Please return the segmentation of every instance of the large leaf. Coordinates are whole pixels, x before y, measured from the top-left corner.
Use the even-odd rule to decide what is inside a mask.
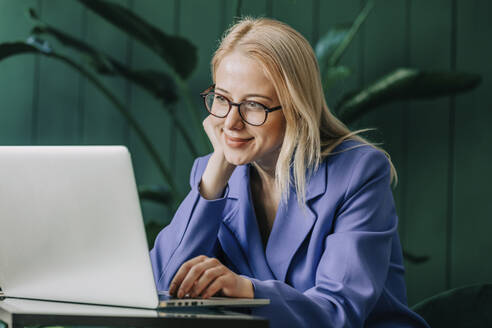
[[[0,61],[7,58],[11,56],[23,54],[33,53],[37,53],[40,51],[35,47],[27,44],[23,42],[10,42],[12,43],[6,42],[8,43],[4,43],[0,44]]]
[[[339,66],[340,59],[354,39],[357,33],[373,8],[374,4],[372,0],[369,0],[351,25],[339,25],[332,28],[317,42],[315,49],[315,53],[319,64],[323,87],[325,92],[338,80],[348,77],[350,74],[350,70],[344,66]]]
[[[356,18],[350,29],[341,42],[337,46],[335,50],[334,48],[333,54],[329,57],[329,61],[328,66],[334,66],[338,64],[342,56],[348,47],[355,37],[360,28],[367,18],[374,6],[374,2],[371,0],[369,0],[361,11]]]
[[[323,78],[323,86],[324,92],[327,92],[329,88],[333,85],[338,81],[346,78],[351,75],[351,71],[348,67],[340,65],[338,66],[328,67],[324,73]]]
[[[45,41],[34,36],[30,36],[25,43],[20,41],[1,43],[0,46],[0,61],[12,56],[26,54],[42,54],[47,56],[51,56],[53,52],[51,47],[48,42]]]
[[[481,77],[475,74],[452,72],[420,71],[416,69],[400,68],[383,77],[362,90],[351,93],[343,97],[336,107],[336,111],[341,120],[348,124],[354,121],[366,113],[381,105],[397,100],[412,99],[433,98],[452,95],[470,90],[479,85],[481,81]]]
[[[133,70],[110,56],[99,51],[83,41],[65,33],[45,23],[39,21],[39,24],[33,28],[31,32],[36,35],[51,35],[64,45],[81,52],[88,57],[91,64],[99,73],[109,75],[121,75],[148,91],[166,104],[176,103],[178,99],[177,90],[176,86],[172,78],[164,72],[152,70]],[[28,10],[33,19],[38,20],[36,12],[32,9]]]
[[[195,46],[186,39],[176,36],[168,35],[124,7],[117,4],[101,0],[79,0],[82,4],[114,25],[128,34],[132,36],[157,54],[167,62],[169,66],[173,68],[176,73],[185,79],[190,76],[197,64],[197,50]]]
[[[44,34],[52,36],[64,45],[70,47],[83,53],[89,58],[91,63],[99,73],[109,75],[121,75],[130,80],[151,93],[156,97],[160,99],[167,105],[175,103],[178,101],[177,87],[174,81],[170,76],[163,72],[152,70],[132,70],[120,62],[94,48],[88,44],[49,25],[41,21],[34,10],[30,8],[29,13],[32,19],[39,24],[33,28],[32,33],[39,35]],[[184,138],[194,157],[199,155],[194,142],[192,141],[185,128],[173,115],[174,123]],[[165,108],[170,110],[170,105]]]
[[[147,200],[163,204],[171,204],[174,200],[173,196],[169,189],[165,188],[164,186],[154,185],[139,185],[138,188],[138,192],[141,200]]]
[[[431,327],[435,328],[454,327],[466,328],[479,327],[492,327],[492,283],[461,287],[438,294],[415,305],[412,309],[423,317]]]
[[[404,248],[402,251],[404,259],[414,264],[419,264],[427,262],[430,258],[429,256],[425,255],[415,255],[406,251]]]
[[[342,25],[340,26],[336,26],[331,29],[321,38],[320,38],[315,47],[315,52],[318,62],[320,66],[320,70],[322,75],[323,76],[327,68],[329,68],[331,63],[330,59],[334,52],[345,39],[349,32],[351,26]]]

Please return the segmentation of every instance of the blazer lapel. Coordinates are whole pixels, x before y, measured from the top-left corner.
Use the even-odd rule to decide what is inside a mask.
[[[233,215],[229,216],[224,219],[224,223],[234,236],[241,248],[242,257],[245,257],[249,265],[248,267],[254,277],[262,280],[275,279],[266,260],[262,242],[251,198],[249,177],[250,165],[243,165],[237,167],[229,180],[229,188],[228,199],[236,199],[237,212]],[[229,241],[224,245],[221,240],[225,253],[230,257],[240,252],[232,250],[238,246],[234,245]],[[226,247],[231,249],[226,251]]]
[[[311,207],[311,200],[320,195],[325,193],[326,189],[326,160],[320,164],[318,169],[311,177],[306,187],[306,205],[303,209],[298,203],[295,188],[291,188],[288,202],[280,204],[268,241],[266,249],[266,259],[276,279],[284,282],[291,262],[295,254],[303,242],[310,233],[317,218],[317,214]]]

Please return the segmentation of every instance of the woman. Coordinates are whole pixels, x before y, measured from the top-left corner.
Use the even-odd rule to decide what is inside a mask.
[[[288,26],[275,20],[245,18],[227,32],[212,60],[213,85],[202,94],[210,115],[202,122],[213,147],[213,154],[195,160],[190,177],[191,191],[178,209],[171,223],[159,234],[151,254],[156,284],[159,290],[168,290],[178,297],[209,297],[218,293],[229,297],[270,298],[270,305],[252,310],[254,314],[268,317],[272,327],[359,327],[363,326],[392,327],[426,327],[425,322],[407,308],[401,251],[397,230],[397,222],[390,182],[395,176],[394,168],[385,153],[358,136],[331,114],[324,99],[317,63],[310,44],[297,32]]]

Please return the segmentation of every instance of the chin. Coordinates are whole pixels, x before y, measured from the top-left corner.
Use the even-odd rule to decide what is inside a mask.
[[[249,156],[245,156],[246,154],[238,152],[238,153],[233,152],[225,150],[224,155],[227,161],[232,164],[237,166],[242,165],[244,165],[252,162]]]

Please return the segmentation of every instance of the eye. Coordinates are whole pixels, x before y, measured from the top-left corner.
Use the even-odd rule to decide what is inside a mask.
[[[221,95],[215,94],[214,96],[214,100],[216,100],[218,102],[227,102],[226,98]]]
[[[259,103],[251,101],[248,101],[243,104],[247,107],[246,108],[254,110],[261,109],[262,109],[262,107]]]

